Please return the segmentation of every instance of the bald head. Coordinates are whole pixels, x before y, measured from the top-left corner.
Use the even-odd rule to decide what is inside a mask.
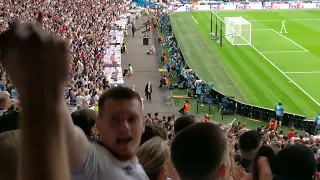
[[[10,106],[10,97],[9,99],[10,94],[8,92],[4,91],[0,92],[0,110],[7,110]]]

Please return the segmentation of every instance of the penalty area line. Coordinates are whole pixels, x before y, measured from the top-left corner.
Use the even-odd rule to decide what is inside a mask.
[[[286,74],[320,74],[320,71],[310,71],[308,72],[283,72]]]
[[[307,52],[309,51],[297,43],[287,37],[273,29],[272,30],[272,31],[284,38],[286,39],[300,48]]]
[[[266,52],[262,52],[260,53],[266,54],[279,53],[305,53],[308,51],[268,51]]]
[[[197,20],[191,15],[191,17],[194,21],[197,25],[198,24]]]
[[[320,103],[316,100],[308,93],[295,82],[286,74],[269,59],[263,54],[255,47],[251,44],[249,45],[259,54],[268,62],[276,69],[285,77],[290,81],[307,96],[316,104],[319,106],[320,106]],[[217,18],[218,16],[218,19],[222,20],[223,23],[225,21],[219,16],[215,13],[213,11],[213,13]]]
[[[275,19],[271,20],[273,19],[269,20],[259,20],[255,19],[253,20],[249,20],[247,21],[254,22],[260,22],[258,21],[265,22],[269,22],[278,21],[282,21],[285,19]],[[288,19],[286,20],[297,21],[320,21],[320,19]]]

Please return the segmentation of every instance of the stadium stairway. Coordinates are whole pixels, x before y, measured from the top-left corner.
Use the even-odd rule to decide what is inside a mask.
[[[141,97],[145,99],[145,93],[144,93],[146,82],[150,81],[153,88],[152,97],[152,103],[144,102],[145,113],[153,113],[157,112],[161,115],[168,116],[174,114],[178,116],[179,114],[177,108],[174,108],[173,101],[172,102],[170,91],[159,88],[159,76],[157,64],[157,58],[153,55],[147,55],[147,53],[154,42],[152,36],[149,40],[149,45],[147,46],[142,44],[144,33],[141,33],[141,31],[135,33],[135,37],[132,37],[131,28],[128,32],[128,36],[124,38],[124,42],[128,49],[128,53],[122,55],[122,68],[124,69],[128,67],[128,64],[131,64],[133,68],[133,75],[130,77],[124,77],[125,85],[129,87],[133,85],[135,86],[135,91],[139,93]],[[136,20],[136,26],[142,26],[143,23],[147,21],[147,16],[142,16],[141,18]]]
[[[135,37],[132,37],[131,28],[128,32],[128,36],[124,38],[124,42],[128,49],[128,53],[122,55],[122,68],[124,69],[128,67],[128,64],[131,64],[133,68],[133,76],[124,78],[125,86],[129,87],[133,85],[135,86],[135,91],[140,94],[143,99],[145,99],[145,93],[144,93],[146,82],[150,81],[153,88],[152,97],[152,103],[144,102],[144,114],[158,112],[160,116],[167,116],[174,115],[177,117],[181,116],[178,111],[180,107],[174,107],[171,91],[165,88],[159,88],[159,84],[160,76],[158,69],[158,64],[159,58],[155,55],[146,55],[152,45],[154,44],[154,37],[150,37],[148,46],[142,44],[144,33],[141,33],[141,31],[135,33]],[[136,26],[140,26],[147,21],[147,16],[142,16],[141,18],[136,20]],[[196,116],[198,120],[204,119],[202,117]],[[157,34],[154,35],[157,36]]]

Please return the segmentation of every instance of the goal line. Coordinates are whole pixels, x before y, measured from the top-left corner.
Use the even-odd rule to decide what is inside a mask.
[[[260,22],[258,21],[265,22],[270,22],[283,21],[283,19],[280,19],[266,20],[261,19],[263,20],[252,19],[254,20],[249,20],[247,21],[254,22]],[[320,21],[320,19],[286,19],[286,21]]]

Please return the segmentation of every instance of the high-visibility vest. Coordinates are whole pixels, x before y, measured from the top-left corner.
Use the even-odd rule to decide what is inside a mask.
[[[184,107],[185,105],[184,110],[184,112],[187,113],[189,111],[190,105],[189,103],[185,103]]]
[[[163,56],[163,61],[166,62],[167,62],[167,57],[165,56]]]
[[[205,122],[209,122],[211,121],[207,118],[206,118],[202,121]]]
[[[94,106],[94,109],[98,114],[99,108],[98,106]]]
[[[167,86],[169,83],[169,81],[167,77],[164,77],[165,83]]]
[[[129,66],[129,73],[132,74],[133,74],[133,70],[132,66]]]
[[[269,126],[268,129],[272,128],[273,126],[273,130],[276,130],[277,129],[277,125],[276,122],[271,122],[273,121],[269,122]]]

